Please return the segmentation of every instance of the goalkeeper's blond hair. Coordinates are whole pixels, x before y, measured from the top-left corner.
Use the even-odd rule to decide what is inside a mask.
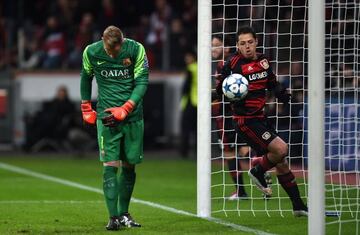
[[[111,25],[106,28],[103,33],[103,39],[107,45],[113,48],[116,45],[122,44],[124,38],[122,32],[118,27]]]

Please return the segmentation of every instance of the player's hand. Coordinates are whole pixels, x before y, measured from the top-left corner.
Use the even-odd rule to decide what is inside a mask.
[[[114,115],[113,114],[109,114],[109,115],[101,119],[104,126],[109,127],[113,127],[117,126],[118,122],[114,117]]]
[[[277,96],[278,100],[284,104],[288,104],[291,98],[291,94],[287,93],[282,93]]]
[[[122,105],[123,106],[118,107],[114,107],[106,109],[105,112],[111,113],[116,121],[123,121],[128,115],[128,114],[132,112],[135,106],[135,103],[131,100],[129,100]]]
[[[97,112],[92,109],[91,102],[89,101],[81,104],[82,117],[85,123],[92,125],[94,125],[96,122]]]

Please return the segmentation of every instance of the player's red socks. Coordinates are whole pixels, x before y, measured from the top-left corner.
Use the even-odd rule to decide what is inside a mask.
[[[291,200],[293,204],[293,205],[297,205],[301,203],[302,206],[302,201],[300,195],[297,183],[296,182],[295,177],[291,171],[289,171],[289,172],[283,175],[278,175],[277,177],[279,182],[284,189],[287,193]]]
[[[238,195],[242,195],[245,194],[245,190],[244,185],[243,178],[241,170],[241,166],[240,162],[237,158],[227,159],[228,167],[231,177],[233,181],[237,186],[237,189]]]
[[[261,157],[258,164],[260,165],[264,172],[265,172],[274,167],[276,164],[272,162],[268,159],[267,155],[266,154],[262,157]]]
[[[277,177],[280,184],[284,187],[289,188],[287,187],[292,187],[296,185],[297,185],[296,182],[295,177],[291,171],[289,171],[289,172],[283,175],[278,175]]]

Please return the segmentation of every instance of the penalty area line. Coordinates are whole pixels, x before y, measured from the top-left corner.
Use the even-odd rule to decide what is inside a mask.
[[[145,205],[163,210],[177,214],[189,216],[198,218],[202,219],[218,224],[233,228],[240,231],[252,233],[259,235],[275,235],[270,233],[244,226],[228,222],[217,218],[209,217],[199,217],[195,214],[185,211],[177,209],[156,203],[148,201],[132,198],[132,202]],[[40,173],[23,168],[8,164],[0,162],[0,169],[2,169],[24,175],[30,176],[41,179],[53,182],[80,189],[97,193],[103,194],[103,190],[93,187],[87,186],[82,184],[67,180]]]

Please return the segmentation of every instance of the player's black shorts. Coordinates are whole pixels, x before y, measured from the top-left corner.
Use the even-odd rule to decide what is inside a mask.
[[[219,131],[218,132],[218,137],[220,141],[223,145],[224,150],[226,151],[230,151],[234,150],[235,147],[237,142],[237,135],[233,125],[232,117],[218,117],[220,118],[216,118],[216,125]]]
[[[267,148],[271,141],[278,136],[276,132],[268,122],[265,118],[250,118],[234,117],[233,121],[234,125],[236,131],[243,140],[251,147],[256,151],[257,155],[262,155],[268,152]]]
[[[235,149],[237,141],[237,135],[235,130],[233,124],[232,114],[230,106],[227,102],[224,106],[224,104],[219,102],[216,102],[212,104],[212,117],[214,117],[214,124],[215,124],[212,128],[216,134],[212,138],[217,142],[218,142],[221,149],[223,148],[226,151],[232,151]]]

